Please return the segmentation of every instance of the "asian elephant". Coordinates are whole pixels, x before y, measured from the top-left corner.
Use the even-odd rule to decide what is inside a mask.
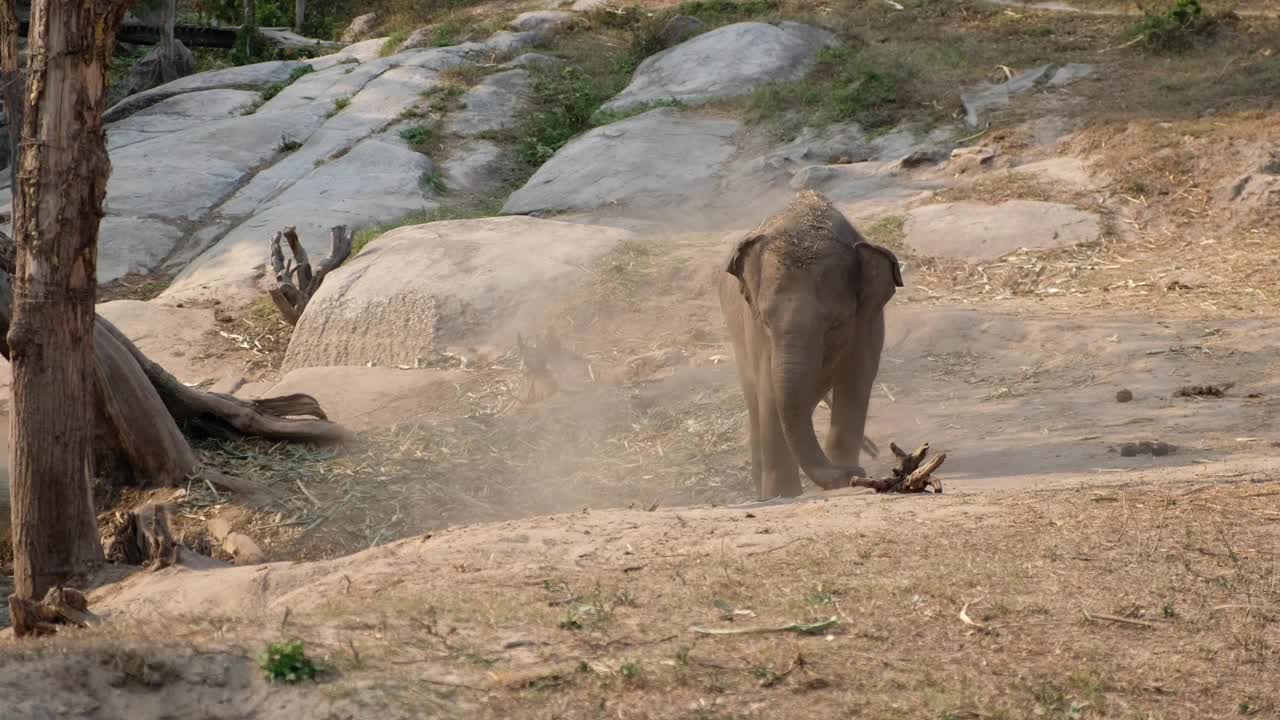
[[[824,490],[847,486],[853,478],[866,477],[859,463],[871,390],[879,365],[885,332],[883,308],[903,283],[899,262],[890,250],[867,242],[838,210],[817,192],[805,191],[743,238],[732,251],[719,286],[721,306],[726,319],[749,412],[753,477],[760,499],[802,494],[799,468]],[[828,396],[833,414],[825,454],[818,442],[811,418],[818,402]]]

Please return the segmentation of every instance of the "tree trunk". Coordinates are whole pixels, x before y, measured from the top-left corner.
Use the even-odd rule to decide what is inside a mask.
[[[20,65],[19,52],[20,25],[17,10],[16,0],[0,0],[0,99],[4,103],[7,127],[7,138],[1,140],[9,142],[10,189],[16,195],[17,190],[17,175],[20,157],[23,105],[25,97],[25,72]]]
[[[90,573],[103,561],[91,494],[94,369],[93,341],[98,229],[110,166],[102,125],[109,61],[126,7],[124,0],[35,0],[30,21],[28,78],[22,130],[24,140],[13,204],[13,226],[17,248],[12,321],[7,340],[13,372],[11,454],[11,482],[15,599],[35,601],[55,586]],[[5,52],[5,73],[15,72],[17,58]],[[16,635],[31,631],[15,624]]]
[[[181,74],[178,68],[177,47],[175,37],[175,30],[177,10],[176,6],[177,0],[161,0],[160,33],[159,43],[161,84],[177,79]]]
[[[294,30],[297,34],[302,34],[305,18],[306,7],[307,3],[306,0],[295,0],[295,7]]]

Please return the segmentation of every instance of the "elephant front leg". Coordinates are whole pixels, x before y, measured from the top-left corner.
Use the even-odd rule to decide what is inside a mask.
[[[871,317],[858,319],[855,323],[856,334],[837,371],[833,389],[832,419],[827,442],[828,451],[833,463],[858,468],[862,477],[866,476],[860,465],[860,452],[863,444],[871,391],[878,371],[885,335],[883,312],[877,312]]]
[[[757,387],[757,404],[762,466],[759,489],[759,499],[764,500],[777,497],[795,497],[801,495],[803,491],[798,463],[792,454],[784,433],[781,416],[771,382],[760,382]]]

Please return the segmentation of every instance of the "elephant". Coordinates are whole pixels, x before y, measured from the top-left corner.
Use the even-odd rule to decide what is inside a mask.
[[[885,333],[884,308],[903,283],[899,261],[892,250],[867,242],[848,220],[819,192],[805,191],[742,238],[732,250],[719,285],[720,303],[731,337],[741,383],[748,408],[753,480],[760,500],[801,495],[800,469],[823,490],[858,484],[876,488],[874,481],[854,481],[866,475],[859,463],[871,390],[878,371]],[[833,409],[825,454],[811,422],[815,407],[826,398]]]

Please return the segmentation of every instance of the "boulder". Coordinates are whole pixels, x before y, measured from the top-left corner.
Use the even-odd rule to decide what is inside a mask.
[[[994,205],[966,202],[927,205],[910,210],[904,228],[906,245],[925,255],[956,258],[971,261],[979,261],[996,259],[1021,248],[1036,249],[1059,247],[1098,240],[1101,232],[1100,220],[1096,215],[1068,205],[1040,201],[1013,200]]]
[[[552,68],[561,66],[565,63],[558,58],[536,53],[525,53],[516,57],[504,65],[504,67],[513,68]]]
[[[343,224],[353,229],[391,221],[409,214],[439,206],[423,187],[423,178],[435,172],[431,159],[408,148],[398,134],[384,132],[357,142],[348,152],[321,165],[269,198],[250,215],[187,266],[159,298],[167,302],[210,300],[244,304],[262,296],[264,289],[260,286],[269,258],[268,239],[283,226],[294,225],[311,257],[322,257],[328,252],[330,227]]]
[[[527,214],[551,211],[570,211],[614,207],[667,211],[687,204],[690,198],[714,192],[718,177],[737,151],[734,139],[739,127],[736,121],[682,116],[669,108],[661,108],[602,127],[596,128],[573,140],[542,165],[527,183],[511,195],[501,211],[505,214]]]
[[[681,43],[703,32],[707,29],[706,23],[696,17],[685,15],[677,15],[670,18],[658,32],[658,38],[664,47],[670,47]]]
[[[521,121],[528,104],[533,80],[528,71],[523,69],[512,69],[487,76],[465,93],[461,99],[461,109],[451,113],[446,123],[446,131],[453,135],[470,136],[515,128]]]
[[[356,16],[343,32],[340,38],[341,43],[349,44],[368,39],[371,34],[377,22],[378,18],[377,13],[372,12]]]
[[[185,77],[128,97],[112,106],[104,115],[104,122],[109,123],[122,119],[142,109],[166,99],[186,93],[218,89],[261,89],[276,83],[287,83],[296,69],[303,67],[303,63],[295,61],[273,61],[256,64],[234,67]]]
[[[428,48],[436,46],[435,32],[433,26],[425,26],[416,29],[408,35],[406,39],[399,48],[401,52],[412,49],[424,48]]]
[[[966,123],[972,127],[978,127],[980,114],[992,109],[1007,107],[1012,96],[1025,93],[1035,88],[1047,84],[1053,87],[1062,87],[1092,74],[1093,66],[1085,64],[1070,63],[1062,66],[1042,65],[1012,76],[1006,82],[996,84],[985,82],[971,89],[961,93],[961,100],[966,111]]]
[[[171,307],[155,303],[132,300],[117,300],[97,305],[97,314],[112,323],[136,344],[147,357],[160,365],[181,381],[193,383],[204,381],[221,372],[220,367],[203,352],[213,340],[224,341],[216,335],[217,327],[211,310],[205,309]]]
[[[672,100],[688,104],[694,104],[720,98],[747,94],[770,82],[798,80],[806,76],[815,64],[819,51],[824,47],[835,43],[834,35],[824,30],[801,24],[786,22],[776,25],[754,22],[745,22],[725,26],[698,36],[682,44],[656,54],[643,61],[634,73],[631,83],[621,93],[604,105],[605,111],[621,111]]]
[[[411,366],[448,345],[468,345],[507,342],[515,332],[538,332],[587,272],[583,270],[631,235],[622,230],[521,217],[449,221],[397,228],[381,236],[330,275],[310,302],[294,332],[285,361],[285,368],[345,365]]]
[[[260,101],[261,95],[255,91],[228,89],[216,89],[182,94],[161,101],[107,127],[107,142],[110,150],[172,133],[194,129],[211,122],[239,117],[248,109]]]
[[[320,402],[331,419],[355,431],[407,422],[426,422],[463,414],[467,411],[459,406],[457,387],[473,378],[473,374],[458,370],[375,367],[338,366],[334,367],[306,367],[289,371],[278,384],[263,391],[263,396],[275,396],[299,393],[310,394]]]
[[[116,101],[130,95],[152,89],[192,74],[196,71],[196,60],[191,51],[180,40],[175,40],[173,57],[164,59],[161,46],[157,45],[133,65],[126,77],[117,84],[113,84],[109,92],[111,97]]]
[[[509,24],[510,29],[519,32],[532,32],[540,34],[544,38],[548,38],[566,31],[581,21],[575,13],[571,12],[552,10],[540,10],[521,13]]]

